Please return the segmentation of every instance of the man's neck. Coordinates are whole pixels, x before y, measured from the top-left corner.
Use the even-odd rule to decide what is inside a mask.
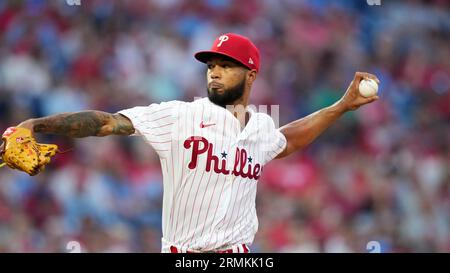
[[[233,103],[233,107],[227,107],[227,110],[231,112],[239,121],[241,125],[241,129],[245,127],[250,117],[250,112],[249,114],[246,110],[248,103],[248,96],[242,96],[241,98],[237,100]]]

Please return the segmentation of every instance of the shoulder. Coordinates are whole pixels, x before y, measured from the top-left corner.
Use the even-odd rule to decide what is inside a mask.
[[[188,102],[177,100],[173,100],[171,101],[166,101],[159,103],[153,103],[147,106],[148,109],[167,110],[171,110],[175,112],[182,106],[188,104]]]
[[[151,103],[150,105],[140,106],[136,106],[126,109],[119,111],[119,113],[131,112],[141,112],[143,113],[148,112],[152,112],[156,110],[166,110],[175,109],[181,105],[187,103],[182,101],[176,100],[171,100],[173,101],[168,101],[157,103]]]
[[[173,100],[159,103],[159,105],[164,106],[169,106],[176,107],[180,106],[193,107],[208,104],[208,98],[198,98],[192,101],[189,101]],[[155,104],[152,104],[149,106],[153,105]]]
[[[189,104],[189,102],[187,102],[179,100],[170,100],[172,101],[161,102],[160,104],[161,106],[165,106],[176,107],[182,105]]]
[[[211,103],[210,103],[208,98],[199,98],[192,101],[185,101],[181,103],[180,102],[177,106],[179,110],[184,111],[188,109],[200,109],[211,106]]]
[[[262,126],[271,128],[275,128],[275,123],[272,117],[270,116],[266,113],[258,112],[254,112],[253,114],[257,122],[258,126]]]
[[[149,105],[147,110],[153,113],[156,112],[167,114],[171,114],[174,116],[190,115],[188,114],[193,113],[198,109],[204,109],[209,103],[203,98],[199,99],[192,101],[186,101],[174,100],[170,101],[162,102],[158,104],[153,104]]]

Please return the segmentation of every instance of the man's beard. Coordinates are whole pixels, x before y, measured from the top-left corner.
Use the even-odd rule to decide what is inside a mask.
[[[245,79],[242,80],[242,81],[235,86],[224,90],[222,94],[219,94],[216,89],[207,88],[207,91],[209,100],[215,104],[220,106],[226,108],[227,105],[232,105],[235,101],[240,99],[243,95],[245,90]]]

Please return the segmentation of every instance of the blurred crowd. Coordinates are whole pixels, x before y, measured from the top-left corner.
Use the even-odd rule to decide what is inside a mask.
[[[309,114],[336,101],[345,91],[356,70],[375,73],[381,81],[379,101],[344,116],[306,149],[285,159],[273,161],[266,166],[258,188],[257,203],[259,230],[250,249],[256,252],[450,252],[450,5],[448,1],[380,1],[382,5],[368,5],[366,1],[284,0],[135,0],[131,1],[81,0],[79,6],[69,5],[63,0],[0,0],[0,131],[28,119],[57,113],[92,109],[113,112],[130,107],[175,99],[190,101],[206,95],[205,66],[192,58],[196,51],[209,48],[218,34],[236,32],[249,36],[260,49],[262,56],[262,68],[254,85],[250,102],[255,105],[280,105],[280,125]],[[37,135],[39,142],[54,142],[64,149],[74,148],[73,152],[56,156],[45,172],[35,177],[5,168],[0,169],[0,252],[68,252],[67,242],[78,241],[83,252],[159,252],[161,244],[162,177],[156,153],[139,137],[119,137],[72,139],[54,136]]]

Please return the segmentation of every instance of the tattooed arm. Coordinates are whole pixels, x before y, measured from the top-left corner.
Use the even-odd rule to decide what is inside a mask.
[[[99,111],[81,111],[83,112],[65,113],[39,118],[26,120],[17,126],[30,129],[32,132],[37,133],[56,134],[74,138],[79,138],[91,136],[125,135],[131,135],[135,130],[130,120],[126,117],[120,114],[115,114]]]

